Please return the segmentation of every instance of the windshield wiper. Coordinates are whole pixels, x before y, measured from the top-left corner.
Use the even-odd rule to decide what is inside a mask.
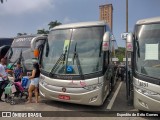
[[[137,31],[134,36],[135,41],[137,46],[137,54],[140,59],[140,52],[139,41],[137,35]]]
[[[53,73],[54,75],[54,71],[55,71],[57,66],[58,66],[61,61],[62,61],[63,65],[64,64],[66,56],[67,50],[67,48],[65,48],[65,52],[61,54],[61,55],[53,67],[50,73],[49,74],[50,77]]]
[[[48,57],[49,51],[49,46],[48,39],[46,39],[46,51],[45,56]]]
[[[77,42],[76,42],[73,56],[73,65],[74,63],[74,59],[76,59],[76,63],[77,65],[78,71],[81,77],[81,79],[85,79],[84,78],[81,66],[78,55],[77,50]]]
[[[17,63],[21,61],[22,53],[22,49],[21,51],[18,58],[16,59],[10,67],[11,69],[15,64],[16,63]]]
[[[9,49],[4,57],[5,59],[8,55],[8,59],[12,59],[11,58],[13,55],[13,51],[11,46],[10,49]],[[9,53],[10,50],[10,55]]]
[[[102,40],[100,44],[99,55],[99,59],[101,57],[102,47]]]

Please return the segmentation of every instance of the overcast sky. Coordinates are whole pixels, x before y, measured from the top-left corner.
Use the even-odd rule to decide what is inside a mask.
[[[29,33],[27,34],[36,33],[37,29],[41,29],[43,28],[48,29],[48,22],[57,20],[63,24],[75,22],[91,21],[95,21],[99,20],[99,5],[109,3],[113,4],[113,34],[114,34],[118,44],[118,46],[125,46],[125,42],[120,38],[120,34],[125,31],[126,26],[125,25],[125,1],[127,0],[7,0],[7,2],[4,0],[4,4],[0,4],[0,37],[15,37],[19,32],[22,33]],[[133,31],[134,25],[135,24],[137,20],[145,18],[160,16],[159,12],[160,10],[160,0],[128,0],[129,2],[129,31]]]

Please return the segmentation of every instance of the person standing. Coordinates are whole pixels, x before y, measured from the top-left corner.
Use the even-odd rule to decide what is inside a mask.
[[[7,83],[5,83],[7,79],[7,74],[5,70],[5,63],[6,63],[4,58],[1,59],[0,68],[0,99],[1,103],[3,100],[1,98],[4,91],[4,85]],[[7,97],[5,94],[5,99]]]
[[[32,74],[33,75],[29,76],[29,78],[31,81],[28,91],[29,95],[27,103],[32,103],[33,102],[32,99],[32,94],[34,90],[35,96],[36,101],[34,102],[38,103],[38,92],[39,94],[38,90],[39,80],[40,73],[39,64],[37,62],[33,64],[33,67]]]
[[[121,71],[122,73],[121,68],[119,65],[118,70],[118,78],[121,78]]]
[[[124,79],[125,67],[122,67],[121,70],[121,81],[124,81]]]

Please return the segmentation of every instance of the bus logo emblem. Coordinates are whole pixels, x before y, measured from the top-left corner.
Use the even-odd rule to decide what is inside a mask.
[[[62,90],[62,92],[66,92],[66,88],[63,87]]]

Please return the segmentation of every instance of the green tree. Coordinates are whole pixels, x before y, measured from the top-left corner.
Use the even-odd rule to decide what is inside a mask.
[[[3,1],[5,0],[0,0],[1,3],[5,2]],[[7,1],[8,0],[6,0],[6,1]]]
[[[62,24],[62,23],[57,21],[56,19],[55,21],[51,21],[48,25],[49,27],[49,31],[51,28],[55,28],[54,27]]]
[[[117,47],[119,48],[115,51],[116,57],[120,60],[118,61],[123,62],[123,58],[125,58],[125,48],[123,47]]]
[[[26,33],[17,33],[17,36],[26,35],[28,34]]]
[[[37,29],[37,34],[48,34],[50,32],[47,30],[43,29],[39,29],[38,31]]]
[[[55,21],[51,21],[48,25],[49,26],[49,30],[41,29],[37,30],[37,34],[48,34],[50,29],[54,27],[62,24],[63,23],[61,23],[56,20]]]

